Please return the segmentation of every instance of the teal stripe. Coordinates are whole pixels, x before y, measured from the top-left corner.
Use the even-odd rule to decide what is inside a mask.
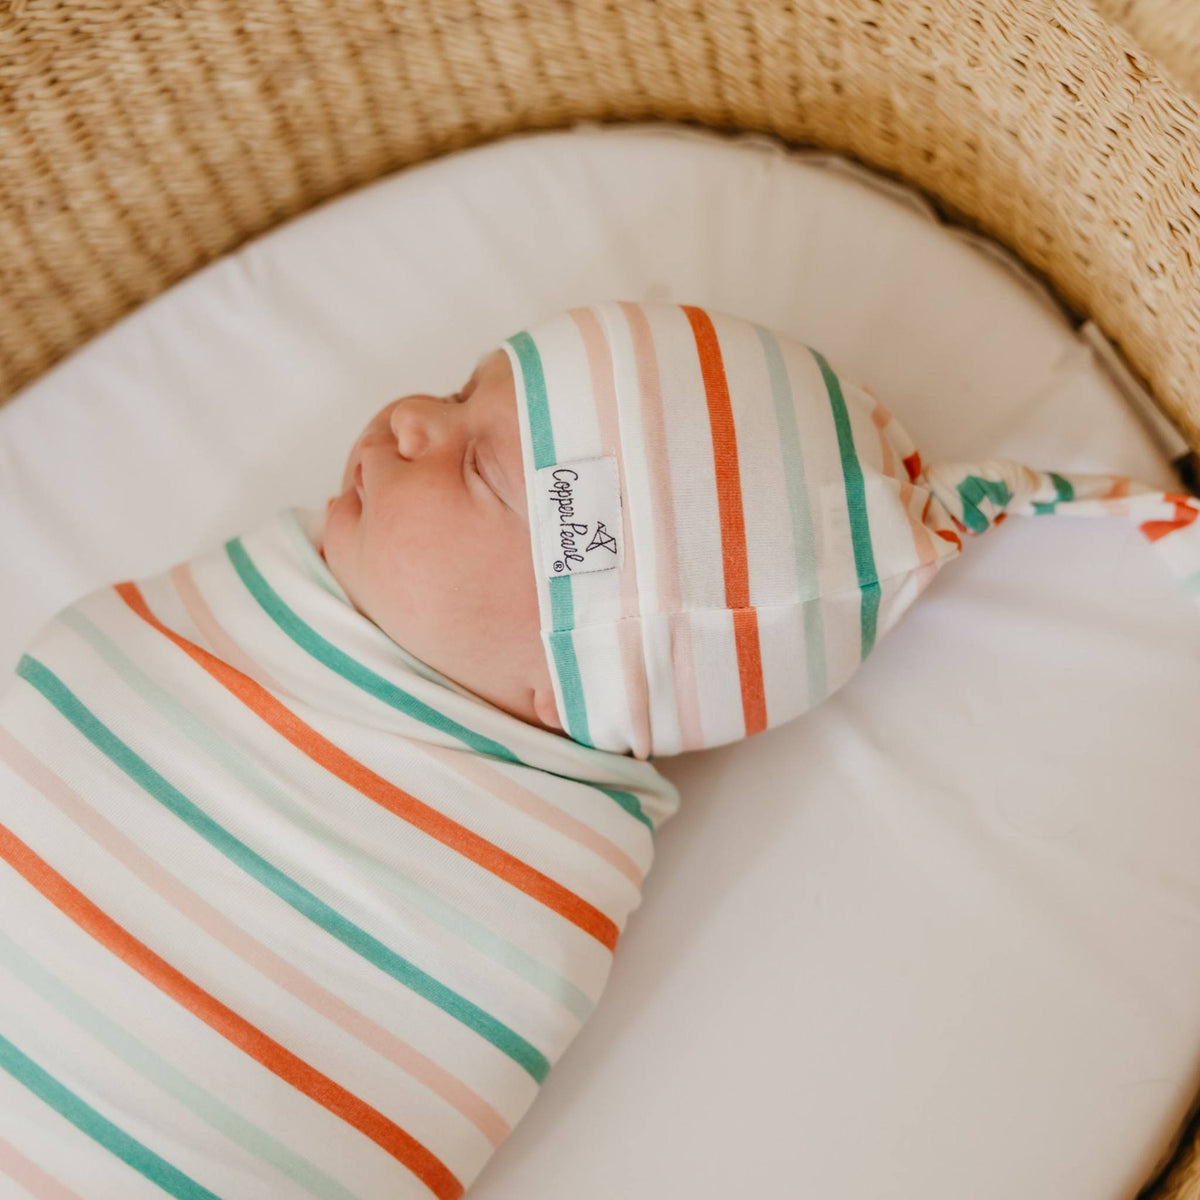
[[[567,646],[570,646],[570,633],[575,627],[573,604],[573,582],[569,574],[551,578],[547,581],[551,602],[551,620],[552,632],[561,634]]]
[[[352,607],[352,603],[309,538],[301,524],[297,509],[283,509],[282,520],[288,540],[292,545],[305,572],[312,581],[344,604]],[[400,657],[408,668],[421,677],[462,694],[466,690],[411,654],[370,621],[364,620],[364,630],[387,655]]]
[[[475,751],[523,766],[527,765],[510,749],[445,716],[352,658],[321,636],[294,613],[270,585],[249,556],[240,537],[226,543],[225,549],[239,577],[250,593],[281,630],[306,652],[349,682],[410,717],[457,738]],[[653,825],[643,812],[638,798],[630,793],[586,783],[613,800],[653,832]],[[588,731],[573,646],[569,646],[569,661],[560,660],[560,678],[575,679],[584,733]],[[587,782],[560,775],[575,782]]]
[[[271,1164],[313,1195],[326,1200],[356,1200],[354,1194],[290,1148],[219,1100],[195,1081],[95,1007],[0,932],[0,959],[48,1004],[83,1029],[117,1057],[178,1101],[215,1129],[263,1161]]]
[[[956,486],[963,513],[963,521],[969,530],[976,534],[986,532],[991,526],[992,522],[982,510],[981,505],[984,500],[990,500],[999,510],[1004,508],[1012,501],[1012,494],[1004,480],[993,480],[974,475],[968,475]],[[1032,504],[1034,515],[1053,515],[1058,503],[1074,499],[1074,489],[1068,481],[1052,472],[1047,472],[1055,485],[1057,495],[1055,501]]]
[[[793,392],[782,353],[774,336],[763,327],[755,326],[765,357],[780,437],[781,455],[789,501],[794,549],[798,578],[798,596],[803,605],[808,696],[809,705],[814,706],[825,698],[827,689],[825,639],[820,601],[820,587],[813,520],[808,495],[804,458]]]
[[[878,581],[871,540],[862,469],[854,445],[850,421],[838,378],[823,355],[809,347],[821,370],[830,401],[838,439],[858,581],[862,596],[861,609],[861,658],[865,659],[874,646],[881,588]]]
[[[1011,494],[1006,484],[1002,481],[995,481],[972,475],[966,477],[958,484],[957,489],[962,507],[964,524],[974,533],[979,534],[989,530],[991,523],[980,507],[981,501],[988,499],[1001,508],[1011,500]],[[1054,505],[1050,505],[1051,512]]]
[[[1054,501],[1042,503],[1036,503],[1032,504],[1034,515],[1048,515],[1053,514],[1059,503],[1074,500],[1074,489],[1068,480],[1053,472],[1046,472],[1054,483],[1056,490],[1056,497]]]
[[[566,709],[564,716],[570,737],[592,748],[587,710],[571,633],[574,627],[573,582],[569,575],[548,579],[551,607],[552,630],[549,640]],[[507,339],[517,355],[521,368],[535,470],[553,465],[558,461],[543,366],[535,343],[527,332],[523,331]]]
[[[269,585],[250,558],[240,538],[236,536],[225,544],[226,553],[246,588],[279,628],[311,656],[363,690],[416,720],[457,738],[477,752],[512,762],[519,761],[513,753],[501,744],[474,731],[439,712],[368,668],[324,638],[297,616]]]
[[[247,789],[255,794],[292,826],[304,831],[328,848],[336,849],[341,861],[382,890],[398,897],[568,1009],[582,1021],[590,1015],[595,1003],[578,987],[501,936],[401,873],[384,869],[373,856],[341,838],[334,838],[329,830],[226,739],[194,715],[136,666],[106,634],[72,607],[59,615],[63,623],[76,631],[135,692]]]
[[[523,331],[507,339],[517,354],[521,368],[526,398],[535,470],[555,464],[557,460],[543,367],[538,350],[531,336]]]
[[[589,721],[573,639],[574,624],[572,582],[570,577],[560,576],[547,580],[551,600],[552,626],[548,639],[556,664],[557,672],[566,708],[565,719],[571,738],[592,748]]]
[[[16,1047],[12,1042],[0,1034],[0,1066],[83,1133],[166,1192],[183,1200],[221,1200],[218,1196],[196,1182],[114,1124],[77,1096]]]
[[[589,747],[593,747],[585,698],[571,631],[575,628],[572,577],[565,575],[550,578],[548,582],[551,608],[551,632],[548,638],[566,710],[563,715],[571,739]],[[527,332],[522,331],[507,340],[517,354],[521,369],[535,470],[557,463],[555,441],[543,367],[536,344]]]
[[[550,1068],[544,1055],[503,1023],[415,966],[337,912],[225,830],[171,784],[98,720],[48,668],[26,654],[18,664],[17,673],[37,688],[64,717],[136,783],[237,866],[363,958],[479,1034],[522,1067],[540,1084]]]

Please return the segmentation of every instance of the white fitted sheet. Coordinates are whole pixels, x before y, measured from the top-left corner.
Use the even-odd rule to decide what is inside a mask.
[[[1128,1197],[1153,1163],[1196,1088],[1200,1046],[1200,620],[1140,534],[1120,520],[1012,520],[950,565],[847,687],[811,715],[746,743],[660,763],[682,791],[682,812],[662,831],[644,902],[623,936],[606,998],[470,1194],[480,1200],[640,1200],[762,1194],[881,1200],[1085,1200]],[[1123,471],[1152,484],[1179,487],[1165,459],[1081,337],[1036,289],[905,193],[825,155],[787,155],[769,143],[647,126],[527,135],[422,165],[319,208],[213,264],[102,335],[0,409],[0,669],[9,670],[37,625],[83,590],[161,569],[293,502],[316,506],[335,488],[347,448],[369,414],[398,393],[454,387],[491,343],[564,307],[607,298],[667,299],[724,309],[805,339],[878,394],[912,434],[925,460],[1008,455],[1047,469]]]

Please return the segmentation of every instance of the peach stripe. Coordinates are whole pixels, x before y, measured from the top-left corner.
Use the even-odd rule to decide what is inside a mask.
[[[452,749],[425,744],[421,750],[431,754],[454,772],[471,777],[503,801],[588,848],[640,886],[644,877],[636,863],[615,844],[581,821],[563,812],[542,797],[496,771],[475,756],[469,756]],[[189,593],[180,589],[180,597],[187,611],[199,625],[194,605],[203,605],[213,628],[204,634],[215,647],[220,647],[220,654],[251,678],[263,684],[272,683],[270,674],[224,630],[212,615],[193,585]],[[172,573],[178,588],[181,581]],[[275,691],[284,691],[277,684]]]
[[[667,615],[669,644],[671,649],[672,669],[677,693],[687,697],[695,697],[695,711],[689,713],[695,723],[695,729],[680,729],[683,739],[682,750],[704,746],[699,710],[699,682],[696,669],[696,657],[693,642],[693,632],[689,612],[672,612]]]
[[[305,1061],[205,990],[131,934],[8,829],[0,823],[0,856],[47,900],[85,932],[182,1007],[285,1082],[370,1139],[414,1173],[441,1200],[458,1200],[464,1190],[461,1182],[428,1148],[374,1107]]]
[[[55,773],[0,727],[0,759],[161,898],[261,974],[387,1060],[419,1080],[473,1123],[495,1147],[512,1131],[503,1116],[454,1075],[320,985],[235,924],[161,866],[89,805]]]
[[[186,610],[215,653],[239,670],[257,680],[262,686],[283,694],[288,694],[269,673],[248,658],[232,638],[228,636],[211,611],[196,585],[187,562],[174,566],[169,573]]]
[[[1107,506],[1114,515],[1127,516],[1132,516],[1134,503],[1131,493],[1131,478],[1123,475],[1112,476],[1112,484],[1103,499],[1116,502]]]
[[[594,937],[609,950],[614,950],[619,932],[611,918],[561,884],[372,771],[312,728],[252,679],[163,624],[150,610],[140,590],[130,581],[114,585],[114,589],[132,610],[186,653],[241,702],[309,758],[381,806],[530,896]]]
[[[589,363],[593,392],[598,412],[603,454],[615,455],[618,466],[620,495],[628,497],[623,458],[620,451],[619,415],[613,378],[611,349],[594,311],[588,307],[568,310],[581,333]],[[641,623],[636,621],[620,621],[616,627],[625,683],[626,698],[631,718],[632,750],[634,758],[645,760],[650,752],[651,740],[648,694]],[[628,502],[622,507],[622,532],[625,557],[620,573],[621,612],[623,617],[637,616],[639,610],[636,559]]]
[[[45,1170],[24,1156],[4,1138],[0,1137],[0,1172],[13,1180],[36,1200],[82,1200],[77,1194],[49,1175]]]
[[[653,519],[660,612],[676,614],[683,609],[676,541],[677,530],[671,486],[664,410],[658,364],[648,319],[640,306],[619,300],[618,305],[625,317],[632,337],[638,382],[640,409],[649,485],[652,495]],[[703,748],[704,738],[700,714],[700,703],[691,638],[672,641],[676,701],[681,735],[681,751]],[[686,623],[671,615],[668,620],[674,630]]]
[[[441,762],[453,773],[476,783],[484,790],[510,806],[532,817],[595,853],[640,887],[645,877],[636,862],[616,845],[585,823],[555,807],[552,803],[503,774],[479,755],[426,743],[421,749]]]

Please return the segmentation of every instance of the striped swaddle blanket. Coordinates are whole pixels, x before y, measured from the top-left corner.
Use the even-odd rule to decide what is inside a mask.
[[[102,588],[62,611],[30,644],[0,702],[0,1193],[52,1198],[204,1197],[344,1200],[458,1197],[533,1101],[542,1081],[596,1004],[652,856],[652,831],[677,808],[675,788],[649,763],[583,746],[497,710],[406,653],[354,608],[316,551],[317,513],[289,508],[248,534],[145,581]]]

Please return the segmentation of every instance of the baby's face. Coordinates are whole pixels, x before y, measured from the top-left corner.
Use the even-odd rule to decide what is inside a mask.
[[[458,395],[445,398],[416,393],[387,404],[372,418],[351,450],[344,471],[341,494],[328,500],[322,552],[330,569],[357,608],[411,654],[498,707],[534,725],[561,730],[539,627],[538,605],[527,514],[514,381],[507,354],[498,349],[482,361]]]

